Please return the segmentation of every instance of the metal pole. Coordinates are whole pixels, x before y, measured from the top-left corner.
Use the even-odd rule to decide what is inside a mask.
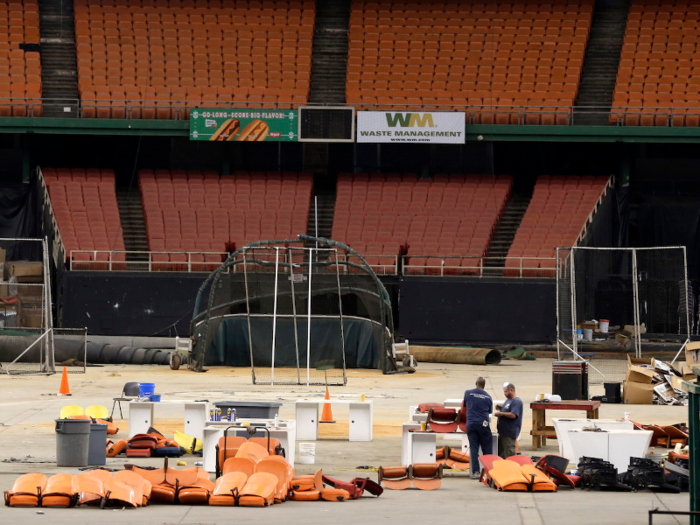
[[[337,250],[333,249],[333,253],[335,256],[335,262],[338,291],[339,308],[341,341],[343,362],[343,384],[346,385],[347,383],[346,367],[345,354],[345,348],[344,327],[343,320],[342,297],[340,282],[338,262],[338,255]]]
[[[641,322],[639,310],[638,287],[638,278],[637,263],[636,250],[632,250],[632,266],[633,288],[633,311],[635,327],[635,332],[634,336],[635,340],[635,353],[637,358],[641,358]]]
[[[685,301],[686,320],[687,338],[687,343],[690,339],[690,335],[691,333],[690,322],[689,302],[688,291],[687,266],[687,258],[686,247],[684,246],[682,247],[683,253],[684,275]]]
[[[577,337],[574,333],[576,325],[576,293],[575,270],[575,249],[572,247],[570,251],[570,274],[571,282],[570,287],[571,295],[570,293],[571,307],[571,318],[573,350],[575,355],[579,357],[577,351]]]
[[[560,360],[560,323],[559,300],[559,282],[560,278],[559,263],[559,248],[556,248],[556,291],[555,295],[556,305],[556,323],[557,345],[557,360]],[[572,330],[572,339],[577,336],[574,336]]]
[[[247,250],[243,249],[242,253],[243,259],[244,279],[246,299],[246,308],[248,331],[249,345],[251,364],[251,371],[253,383],[255,385],[255,374],[253,350],[252,335],[250,316],[249,291],[247,267]],[[215,283],[213,283],[209,293],[213,296]]]
[[[294,267],[294,262],[292,249],[288,247],[289,258],[290,280],[293,317],[294,329],[297,375],[297,384],[301,384],[300,375],[299,350],[298,331],[298,324],[296,307],[295,290]]]
[[[309,259],[308,289],[307,314],[307,389],[310,385],[310,348],[311,326],[311,309],[312,303],[311,299],[312,285],[312,264],[314,248],[310,248]]]
[[[273,312],[272,342],[271,371],[271,385],[274,385],[275,357],[276,337],[277,308],[278,300],[278,285],[279,277],[278,273],[279,269],[279,247],[275,247],[275,253],[276,257],[275,264],[275,278],[274,289]]]
[[[316,195],[314,198],[314,203],[315,211],[314,209],[315,219],[315,235],[316,239],[315,246],[318,250],[318,198]]]

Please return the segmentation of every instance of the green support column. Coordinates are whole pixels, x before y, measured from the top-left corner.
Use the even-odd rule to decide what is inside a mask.
[[[689,485],[690,505],[690,511],[700,511],[700,393],[689,393],[689,424],[690,436],[689,459],[690,481]],[[690,525],[700,525],[700,516],[694,515],[690,517]]]
[[[689,471],[690,476],[689,483],[690,509],[691,513],[700,511],[700,383],[696,382],[684,382],[683,389],[688,392],[689,402],[688,422],[690,435],[689,452]],[[700,516],[695,515],[690,517],[690,525],[700,525]],[[694,366],[693,371],[696,375],[700,374],[700,367]]]

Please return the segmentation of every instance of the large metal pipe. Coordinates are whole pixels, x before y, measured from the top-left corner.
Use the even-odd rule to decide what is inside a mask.
[[[498,365],[501,361],[501,354],[498,350],[485,348],[451,347],[442,347],[422,346],[410,345],[410,352],[418,362],[460,364],[483,365]]]

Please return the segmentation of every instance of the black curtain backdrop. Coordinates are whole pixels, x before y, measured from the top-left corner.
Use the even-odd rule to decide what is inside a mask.
[[[11,183],[0,186],[0,238],[36,238],[38,234],[37,208],[36,197],[30,184],[18,183]]]
[[[695,199],[688,199],[688,202],[679,202],[679,195],[672,198],[656,197],[653,201],[639,204],[639,225],[640,245],[644,247],[659,246],[686,246],[687,252],[688,276],[692,279],[700,278],[700,208]]]

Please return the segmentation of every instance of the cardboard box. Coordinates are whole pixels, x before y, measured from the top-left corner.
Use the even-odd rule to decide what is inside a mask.
[[[625,384],[624,389],[623,404],[652,404],[654,396],[654,386],[650,383],[646,384],[637,382],[627,381]]]
[[[693,370],[691,366],[685,365],[682,369],[682,376],[684,381],[695,381],[697,380],[697,376],[693,373]]]
[[[2,248],[0,248],[0,263],[4,263],[6,259],[6,250]]]
[[[626,381],[628,382],[644,384],[651,384],[653,379],[656,375],[655,371],[645,368],[639,366],[631,365],[627,372]]]
[[[39,261],[12,261],[7,263],[8,269],[7,268],[8,278],[13,275],[19,283],[39,283],[43,282],[43,263]]]
[[[20,322],[19,326],[25,328],[41,328],[42,324],[42,310],[39,308],[25,308],[23,307],[20,314]]]
[[[654,358],[639,358],[633,357],[628,354],[627,356],[628,364],[631,366],[635,365],[638,366],[653,368],[652,369],[656,367],[656,363]]]
[[[700,342],[692,342],[687,344],[685,348],[685,352],[686,364],[690,367],[700,365]]]

